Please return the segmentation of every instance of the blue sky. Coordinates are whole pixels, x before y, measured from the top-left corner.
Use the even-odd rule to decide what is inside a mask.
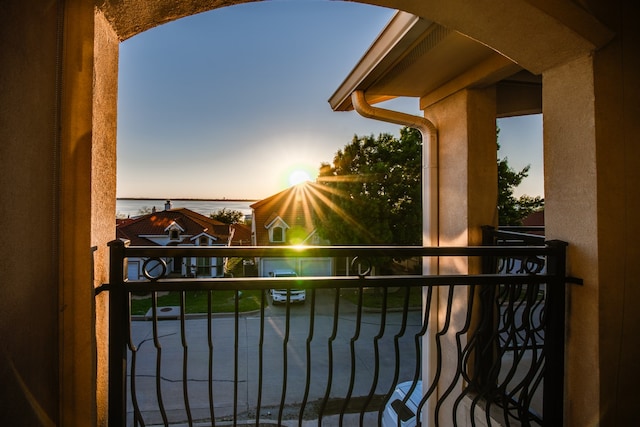
[[[332,112],[327,100],[360,58],[393,14],[393,10],[347,2],[281,0],[231,6],[196,15],[157,27],[121,43],[120,54],[118,124],[118,197],[201,198],[264,198],[289,186],[289,175],[300,169],[314,177],[321,162],[331,162],[335,153],[357,135],[376,135],[385,131],[398,136],[398,126],[363,118],[354,112]],[[500,121],[502,150],[513,166],[532,164],[532,171],[525,185],[536,180],[537,161],[522,148],[533,145],[518,136],[518,129],[528,129],[528,138],[542,126],[539,117],[520,119],[518,126],[509,121]],[[381,106],[420,115],[417,99],[399,99]],[[522,191],[532,195],[542,194],[542,189],[526,191],[523,183]],[[515,135],[519,142],[513,150],[510,140]],[[540,132],[537,147],[541,165]]]

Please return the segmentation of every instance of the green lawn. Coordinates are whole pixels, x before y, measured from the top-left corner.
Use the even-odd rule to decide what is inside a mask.
[[[209,309],[208,304],[208,291],[186,291],[185,298],[186,313],[207,313]],[[235,310],[235,291],[212,291],[212,313],[229,313]],[[260,290],[254,290],[252,291],[242,291],[238,309],[242,312],[255,310],[260,308]],[[144,298],[136,298],[131,301],[131,315],[145,315],[151,306],[151,296]],[[171,292],[157,298],[159,307],[168,306],[180,306],[180,292]]]
[[[207,313],[209,309],[208,304],[208,291],[186,291],[185,296],[186,313]],[[235,309],[234,291],[212,291],[212,313],[232,313]],[[260,309],[260,290],[242,291],[238,309],[243,312]],[[370,308],[382,308],[382,291],[378,289],[366,288],[363,295],[363,307]],[[151,307],[151,297],[147,296],[142,298],[138,297],[131,300],[131,315],[145,315]],[[387,303],[387,309],[402,308],[406,292],[402,289],[394,288],[388,292]],[[158,307],[180,305],[180,292],[172,292],[158,297]],[[415,287],[410,289],[409,307],[420,307],[422,295],[421,288]],[[358,301],[358,289],[344,289],[341,293],[342,297],[356,305]]]

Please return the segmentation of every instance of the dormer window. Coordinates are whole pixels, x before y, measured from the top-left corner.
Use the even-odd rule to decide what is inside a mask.
[[[209,239],[205,236],[201,236],[199,239],[199,246],[208,246],[209,244]]]
[[[273,227],[272,232],[272,237],[271,241],[274,242],[284,242],[284,229],[281,227]]]
[[[265,224],[265,228],[268,230],[269,238],[270,243],[284,243],[286,240],[286,231],[290,226],[285,222],[279,216],[275,216],[269,223]]]
[[[181,226],[174,221],[169,225],[169,226],[165,228],[165,232],[168,232],[170,242],[171,241],[180,241],[181,239],[181,233],[185,231]]]

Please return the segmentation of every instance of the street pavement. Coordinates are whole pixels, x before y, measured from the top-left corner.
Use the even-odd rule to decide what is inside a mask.
[[[402,333],[402,312],[363,312],[358,331],[356,307],[341,297],[335,339],[329,344],[334,326],[334,290],[318,290],[312,336],[309,345],[310,368],[307,373],[308,360],[307,344],[310,328],[310,302],[290,307],[290,317],[287,325],[285,306],[268,306],[265,311],[262,356],[262,388],[259,418],[264,425],[276,425],[279,418],[283,425],[297,425],[308,377],[309,391],[303,414],[304,425],[316,425],[324,397],[329,397],[322,413],[322,426],[359,425],[359,414],[335,415],[341,412],[353,378],[351,401],[352,405],[362,404],[371,391],[376,373],[375,336],[381,335],[378,341],[378,379],[374,394],[384,396],[393,389],[393,384],[412,379],[416,371],[416,351],[415,336],[421,328],[421,315],[419,309],[408,312],[406,330],[397,340],[399,360],[396,360],[396,335]],[[206,318],[188,318],[184,324],[184,337],[179,320],[162,320],[157,322],[157,337],[154,341],[152,321],[134,321],[131,326],[132,340],[137,349],[134,359],[129,353],[129,367],[135,361],[134,395],[145,425],[165,424],[158,406],[164,405],[169,425],[180,425],[188,421],[187,406],[195,425],[211,425],[209,398],[209,327],[211,329],[214,417],[217,425],[226,425],[235,418],[239,426],[242,420],[255,420],[260,387],[260,313],[246,313],[236,319],[231,315],[215,315],[210,325]],[[372,412],[366,415],[364,425],[371,425],[378,417],[373,402],[366,407]],[[128,417],[131,424],[133,413],[132,392],[128,390]],[[158,368],[160,372],[159,400],[156,377]],[[400,368],[396,378],[396,363]]]

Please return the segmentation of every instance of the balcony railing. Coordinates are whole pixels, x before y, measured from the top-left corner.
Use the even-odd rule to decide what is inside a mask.
[[[383,417],[410,418],[417,414],[417,424],[429,419],[432,425],[491,425],[492,420],[508,425],[562,425],[565,244],[512,233],[501,235],[488,229],[485,242],[492,246],[470,247],[192,247],[131,247],[120,241],[110,242],[111,260],[110,283],[103,286],[110,294],[109,425],[237,424],[272,425],[302,425],[304,420],[331,421],[340,425],[383,425]],[[216,257],[254,259],[269,257],[328,257],[354,260],[361,273],[354,276],[282,277],[169,278],[163,260],[177,257]],[[397,259],[438,257],[441,264],[482,265],[482,273],[474,274],[376,276],[367,271],[370,261],[382,257]],[[306,289],[306,303],[272,306],[269,289]],[[146,281],[126,281],[126,260],[133,257],[146,259]],[[132,300],[143,296],[151,300],[148,312],[141,316],[131,315]],[[189,314],[192,294],[205,301],[201,314]],[[173,307],[161,307],[157,299],[169,292],[178,294]],[[405,381],[411,384],[407,397],[397,397],[394,390]],[[218,301],[229,298],[231,312],[219,314]],[[255,307],[247,312],[241,306],[250,298]],[[420,397],[412,404],[409,397],[416,388]]]

